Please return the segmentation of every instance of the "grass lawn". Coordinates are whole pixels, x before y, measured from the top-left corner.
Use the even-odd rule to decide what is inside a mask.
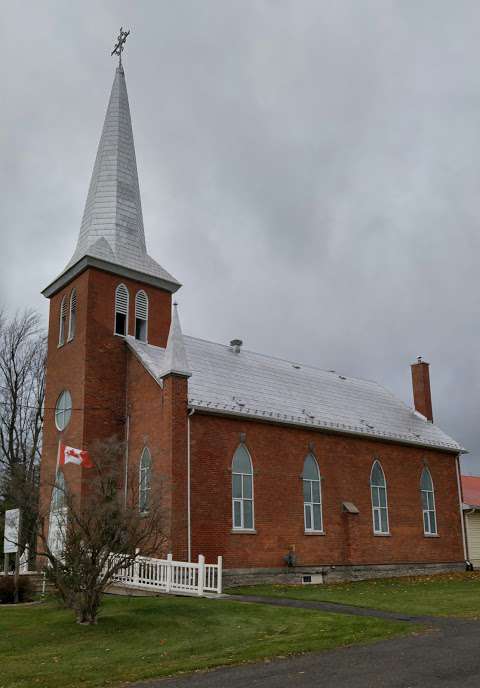
[[[480,573],[468,572],[433,576],[415,577],[407,577],[325,585],[261,585],[232,588],[226,591],[234,594],[255,595],[306,600],[335,602],[404,613],[414,615],[429,615],[475,617],[480,616]]]
[[[0,688],[69,688],[118,685],[122,682],[163,676],[180,672],[316,650],[326,650],[337,646],[377,640],[412,631],[412,625],[371,618],[363,618],[216,600],[167,597],[159,598],[133,597],[106,598],[97,627],[78,626],[74,621],[72,613],[51,602],[32,606],[0,607]]]

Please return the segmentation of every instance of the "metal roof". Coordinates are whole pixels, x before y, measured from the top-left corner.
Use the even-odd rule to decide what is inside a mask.
[[[147,254],[133,135],[127,90],[123,68],[119,67],[116,71],[99,144],[76,248],[71,259],[62,272],[44,292],[48,297],[62,286],[65,281],[86,267],[85,256],[94,260],[87,263],[115,272],[117,267],[124,269],[121,273],[135,277],[146,275],[149,281],[173,292],[181,286],[176,279]]]
[[[243,349],[237,354],[228,346],[187,336],[183,336],[185,351],[191,376],[188,382],[189,407],[205,411],[331,431],[459,452],[464,451],[460,445],[436,426],[375,382],[349,377],[296,362],[275,358]],[[159,381],[164,369],[165,349],[138,342],[129,336],[128,343],[148,371]]]
[[[464,508],[468,509],[469,507],[474,508],[480,508],[480,477],[474,476],[464,476],[461,477]]]

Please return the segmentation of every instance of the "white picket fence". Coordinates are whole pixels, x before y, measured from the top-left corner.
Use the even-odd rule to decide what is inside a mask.
[[[166,559],[157,559],[140,557],[131,564],[119,570],[113,578],[115,584],[136,589],[152,590],[165,593],[197,595],[201,596],[207,593],[222,594],[222,556],[218,557],[218,564],[205,564],[205,556],[199,555],[198,563],[174,561],[170,553]]]

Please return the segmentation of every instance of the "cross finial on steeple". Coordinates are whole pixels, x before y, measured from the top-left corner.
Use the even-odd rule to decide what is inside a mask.
[[[122,53],[124,49],[124,45],[129,34],[130,34],[130,30],[126,31],[125,32],[121,26],[119,35],[117,38],[117,42],[114,47],[111,53],[112,57],[114,54],[119,56],[119,67],[123,66],[122,65]]]

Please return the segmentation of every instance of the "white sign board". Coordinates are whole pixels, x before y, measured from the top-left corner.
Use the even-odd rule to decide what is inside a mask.
[[[18,546],[18,540],[20,520],[20,510],[18,508],[5,511],[4,549],[4,553],[13,553],[17,552]]]
[[[48,545],[53,555],[57,558],[62,558],[65,547],[65,536],[67,520],[67,508],[66,507],[51,511],[50,515],[48,537]]]

